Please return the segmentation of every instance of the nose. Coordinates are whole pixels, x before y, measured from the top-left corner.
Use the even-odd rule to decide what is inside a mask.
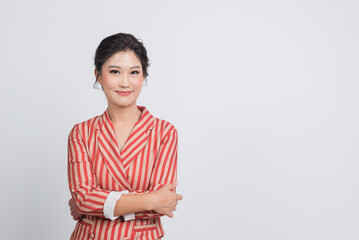
[[[125,74],[122,74],[120,78],[120,82],[119,82],[121,87],[128,87],[129,85],[129,79],[130,81],[129,76],[127,73],[123,73]]]

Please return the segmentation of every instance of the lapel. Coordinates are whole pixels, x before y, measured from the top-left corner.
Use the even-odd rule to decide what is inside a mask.
[[[155,118],[151,114],[144,106],[137,106],[141,113],[140,119],[135,125],[131,133],[123,147],[120,153],[119,150],[115,134],[113,124],[108,114],[107,110],[102,114],[98,123],[97,128],[100,132],[97,139],[100,152],[101,152],[105,165],[112,176],[122,189],[132,190],[127,177],[126,171],[149,140],[149,136],[154,125]]]

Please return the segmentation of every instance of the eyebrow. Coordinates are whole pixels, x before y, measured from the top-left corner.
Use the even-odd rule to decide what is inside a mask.
[[[114,65],[112,65],[107,68],[116,68],[121,69],[121,67]],[[140,66],[139,66],[133,66],[129,69],[140,68]]]

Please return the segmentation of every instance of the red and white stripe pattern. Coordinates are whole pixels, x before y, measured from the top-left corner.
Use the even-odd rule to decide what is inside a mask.
[[[68,145],[68,177],[70,191],[80,213],[87,216],[78,222],[71,236],[71,240],[84,239],[97,239],[101,240],[116,239],[159,239],[165,234],[160,220],[161,215],[153,211],[139,212],[135,214],[137,219],[125,222],[119,218],[112,221],[104,217],[103,208],[106,198],[111,191],[129,190],[130,194],[138,194],[155,191],[168,184],[177,180],[177,166],[178,134],[176,128],[168,121],[153,117],[144,106],[137,106],[142,113],[140,119],[135,125],[120,153],[114,131],[114,128],[107,111],[102,114],[84,122],[75,125],[69,134]]]

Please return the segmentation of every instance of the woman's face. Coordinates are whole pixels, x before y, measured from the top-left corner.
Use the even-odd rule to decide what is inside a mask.
[[[136,100],[140,93],[142,88],[142,84],[145,78],[143,74],[141,62],[140,61],[132,50],[124,51],[116,53],[106,60],[102,67],[101,74],[98,79],[98,81],[102,86],[107,99],[109,105],[116,105],[120,107],[127,107],[136,104]],[[97,76],[98,72],[95,69],[95,75]]]

